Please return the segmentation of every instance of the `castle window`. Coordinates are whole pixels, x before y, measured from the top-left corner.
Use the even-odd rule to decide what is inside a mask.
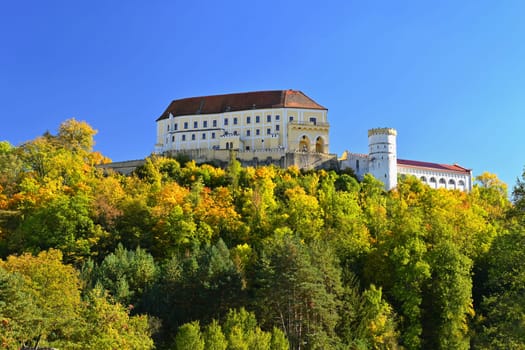
[[[276,115],[275,118],[276,121],[279,121],[280,119],[280,115]]]
[[[172,138],[172,142],[176,141],[175,140],[175,136],[173,134]]]
[[[233,133],[233,135],[237,136],[238,135],[238,131],[236,130],[234,130]]]
[[[188,129],[188,122],[184,122],[184,129]]]
[[[436,179],[433,177],[431,177],[430,180],[431,183],[436,183]]]
[[[198,128],[198,123],[199,122],[195,121],[193,126],[194,128]]]
[[[250,146],[246,146],[245,150],[246,148],[246,151],[249,151],[250,150]]]
[[[269,128],[267,128],[267,135],[270,135],[271,133],[271,129]]]
[[[195,134],[192,134],[191,137],[192,140],[195,140],[196,136],[195,138]]]
[[[208,121],[203,121],[203,128],[207,128],[208,126]]]
[[[256,129],[256,135],[260,135],[260,129]]]
[[[205,140],[206,138],[206,133],[203,133],[202,135],[202,139]]]
[[[176,122],[174,125],[174,130],[178,130],[178,125]]]
[[[238,118],[235,117],[233,120],[233,124],[236,125],[238,124]]]
[[[420,179],[421,181],[426,183],[427,182],[427,178],[425,176],[421,176]]]
[[[308,120],[311,120],[309,121],[315,125],[316,125],[316,118],[314,117],[312,117]]]
[[[249,124],[251,123],[251,118],[252,117],[248,116],[246,118],[246,123]]]
[[[359,161],[360,160],[356,159],[356,170],[359,171]]]
[[[213,123],[213,127],[217,127],[217,120],[213,120],[212,125]]]
[[[225,126],[228,125],[228,118],[225,118],[224,120],[224,124]]]
[[[271,115],[267,115],[267,122],[271,122]]]
[[[182,135],[182,141],[186,141],[186,135]]]
[[[280,129],[280,125],[277,124],[276,127],[276,131],[279,131]]]
[[[256,116],[256,118],[255,122],[258,123],[260,122],[260,116]]]
[[[170,131],[170,126],[168,123],[167,127],[167,131]]]
[[[290,123],[291,122],[294,120],[293,116],[290,116],[289,119]]]
[[[246,136],[251,136],[251,130],[247,130],[246,132]]]
[[[214,139],[215,139],[215,135],[216,137],[215,132],[212,132],[211,134],[211,138]]]

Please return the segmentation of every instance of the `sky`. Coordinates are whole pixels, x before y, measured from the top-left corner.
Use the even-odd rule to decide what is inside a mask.
[[[346,150],[358,153],[367,153],[367,129],[379,127],[397,128],[398,158],[459,165],[472,169],[475,177],[486,171],[495,174],[512,188],[523,171],[525,163],[525,1],[444,0],[438,1],[410,0],[350,0],[180,1],[22,0],[18,1],[0,0],[0,139],[18,145],[49,131],[55,134],[61,122],[71,118],[88,122],[97,131],[95,149],[115,161],[144,158],[153,152],[156,136],[156,120],[174,99],[198,96],[251,91],[297,89],[327,108],[330,125],[330,152],[340,155]]]

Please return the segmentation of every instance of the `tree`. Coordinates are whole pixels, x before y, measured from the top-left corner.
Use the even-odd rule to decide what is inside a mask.
[[[91,255],[92,245],[97,242],[102,233],[94,224],[90,216],[90,198],[82,193],[71,196],[64,194],[55,195],[46,203],[27,211],[24,219],[10,238],[10,246],[16,251],[30,250],[36,253],[42,250],[57,248],[63,250],[69,260],[81,260]]]
[[[150,291],[145,299],[145,305],[151,314],[160,317],[163,321],[163,329],[166,338],[182,324],[195,320],[203,322],[210,322],[213,318],[218,319],[224,316],[229,309],[237,307],[245,301],[245,292],[242,282],[242,277],[232,260],[228,249],[221,239],[214,245],[194,246],[192,250],[185,251],[175,255],[165,263],[160,274],[160,278],[156,285]]]
[[[210,350],[224,350],[228,347],[228,343],[220,325],[217,320],[212,320],[212,322],[205,327],[203,334],[204,341],[205,345],[205,349]]]
[[[525,233],[522,228],[514,230],[508,234],[501,235],[495,239],[490,250],[487,254],[486,275],[482,288],[484,292],[478,312],[478,331],[473,342],[473,349],[520,349],[525,347],[525,293],[525,267],[523,263],[525,259]]]
[[[95,288],[87,293],[86,300],[86,305],[82,312],[83,320],[82,328],[78,334],[79,342],[84,349],[100,350],[123,349],[133,350],[137,349],[146,350],[155,348],[154,347],[147,315],[129,316],[130,309],[126,308],[119,303],[112,303],[108,301],[110,299],[106,292],[99,288]]]
[[[65,341],[73,339],[80,319],[79,311],[81,307],[80,290],[80,285],[75,268],[62,264],[62,255],[60,251],[50,250],[39,253],[36,257],[29,254],[25,254],[18,257],[11,256],[5,261],[0,261],[0,267],[8,272],[19,274],[24,280],[22,292],[30,295],[33,300],[38,312],[35,316],[33,327],[23,338],[19,339],[20,343],[37,345],[42,341],[51,344],[56,341]]]
[[[285,332],[292,348],[298,348],[308,343],[307,348],[327,348],[335,346],[338,340],[334,330],[339,316],[332,311],[338,308],[338,295],[341,291],[341,282],[334,255],[327,246],[319,245],[310,247],[296,238],[288,235],[267,240],[256,266],[256,274],[253,288],[255,292],[260,314],[264,325],[271,327],[276,324]]]
[[[205,343],[202,337],[200,329],[200,325],[198,321],[194,321],[196,322],[187,323],[181,326],[178,331],[175,339],[176,349],[179,350],[205,350]]]
[[[368,289],[361,292],[357,278],[354,276],[345,287],[341,307],[339,311],[341,317],[338,326],[338,331],[343,341],[348,347],[358,349],[398,349],[399,337],[396,322],[396,316],[391,305],[386,302],[383,297],[381,288],[377,288],[373,285]]]
[[[285,194],[288,200],[283,204],[282,211],[287,217],[287,227],[291,229],[301,237],[305,239],[313,241],[320,238],[321,230],[323,223],[323,213],[315,196],[306,194],[303,188],[298,186],[294,188],[286,190]]]
[[[460,252],[456,245],[450,241],[444,241],[435,245],[429,255],[428,259],[431,267],[431,279],[426,291],[424,324],[424,343],[426,348],[447,349],[470,349],[470,342],[468,322],[470,317],[474,316],[472,301],[472,280],[471,275],[472,261]]]
[[[228,341],[228,349],[243,350],[266,350],[270,348],[271,334],[266,332],[263,332],[257,324],[257,321],[254,314],[242,308],[238,310],[233,309],[229,311],[224,322],[224,332]]]
[[[80,152],[87,153],[91,152],[94,144],[93,137],[97,132],[89,124],[84,121],[78,121],[73,118],[68,120],[67,120],[60,125],[57,137],[58,141],[67,149],[73,152]]]
[[[124,305],[136,305],[140,303],[143,294],[151,288],[156,281],[158,273],[158,268],[154,261],[152,256],[138,246],[134,251],[125,249],[120,243],[116,250],[112,253],[106,256],[99,266],[94,268],[93,279],[103,287],[108,290],[114,299]]]
[[[18,273],[10,273],[0,266],[0,347],[7,349],[19,349],[24,342],[29,339],[36,339],[39,335],[37,326],[41,319],[41,313],[36,304],[34,296],[29,292],[24,280],[23,276]]]
[[[388,214],[390,219],[387,226],[376,232],[378,242],[375,248],[367,257],[365,264],[365,273],[368,283],[383,286],[388,299],[394,307],[400,318],[401,339],[404,346],[409,349],[417,349],[421,347],[423,327],[422,322],[422,313],[423,289],[431,275],[431,267],[426,259],[427,247],[425,240],[426,233],[421,224],[421,215],[418,209],[408,206],[394,196],[389,198],[388,204],[389,210]]]

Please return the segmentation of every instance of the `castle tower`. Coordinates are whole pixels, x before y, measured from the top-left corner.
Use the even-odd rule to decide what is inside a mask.
[[[368,130],[369,148],[369,172],[377,179],[383,182],[386,190],[391,190],[397,186],[397,156],[396,141],[397,131],[392,128],[377,128]]]

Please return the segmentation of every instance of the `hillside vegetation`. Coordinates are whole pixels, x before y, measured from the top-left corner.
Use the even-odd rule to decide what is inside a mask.
[[[153,156],[130,177],[103,171],[96,166],[109,160],[92,149],[95,132],[88,124],[71,119],[61,124],[57,135],[47,134],[16,147],[0,141],[0,348],[18,349],[22,346],[51,346],[62,349],[338,349],[525,349],[525,184],[519,180],[514,189],[514,202],[508,201],[506,185],[489,173],[481,174],[471,193],[430,189],[415,178],[401,178],[397,189],[386,193],[381,183],[368,175],[360,183],[349,173],[330,171],[302,172],[295,168],[281,169],[273,167],[243,168],[233,159],[227,169]]]

